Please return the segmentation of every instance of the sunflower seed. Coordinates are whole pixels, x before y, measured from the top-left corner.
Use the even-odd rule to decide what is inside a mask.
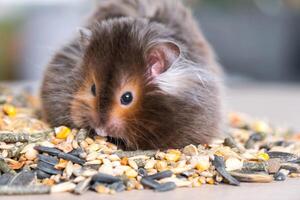
[[[61,151],[55,148],[46,147],[42,146],[36,146],[34,147],[35,149],[36,150],[43,153],[48,153],[50,155],[57,156],[60,152],[61,154]]]
[[[147,178],[153,179],[157,180],[165,178],[170,177],[174,174],[173,173],[171,170],[167,170],[165,171],[159,172],[155,174],[148,176],[144,177]]]
[[[32,184],[35,179],[35,174],[33,172],[24,170],[22,171],[17,174],[9,181],[8,185],[11,186],[26,186]]]
[[[14,176],[13,174],[9,173],[4,173],[6,174],[0,175],[0,186],[5,185],[7,185]]]
[[[39,161],[37,167],[40,170],[52,175],[62,174],[62,171],[60,170],[55,169],[54,166],[51,165],[43,162]]]
[[[0,195],[25,195],[42,194],[49,194],[50,192],[50,187],[48,186],[43,185],[41,186],[33,185],[35,186],[25,186],[27,187],[21,186],[0,186]]]
[[[70,154],[64,153],[65,152],[61,152],[56,156],[59,158],[61,158],[65,160],[71,161],[75,163],[83,165],[85,162],[84,160]]]
[[[38,157],[39,160],[45,163],[55,166],[57,163],[58,165],[59,160],[55,157],[43,155],[44,154],[39,154]]]
[[[178,186],[173,182],[166,182],[168,183],[164,183],[160,185],[160,186],[155,189],[156,192],[164,192],[173,190]]]
[[[117,192],[121,192],[125,190],[126,188],[126,187],[122,181],[117,181],[119,182],[115,182],[107,186],[112,190],[113,190]]]
[[[51,175],[41,170],[37,170],[36,172],[38,180],[39,179],[43,179],[52,177],[51,176]]]
[[[97,182],[111,184],[115,182],[121,181],[121,179],[117,177],[110,175],[102,173],[99,173],[95,175],[92,178],[92,180],[95,182]]]
[[[141,179],[141,184],[152,189],[155,189],[159,187],[160,185],[160,183],[159,183],[154,180],[150,178],[145,177]]]
[[[80,195],[87,191],[89,189],[91,182],[92,178],[89,178],[85,179],[85,180],[78,183],[74,190],[75,195],[76,194],[80,194]]]
[[[252,182],[267,183],[273,181],[273,177],[265,173],[252,173],[236,172],[231,172],[230,174],[238,180],[242,182]]]
[[[283,152],[273,151],[271,152],[267,152],[267,154],[268,154],[270,158],[278,158],[283,162],[290,162],[296,160],[297,160],[298,157],[295,154]]]
[[[225,167],[224,160],[220,157],[216,155],[215,154],[213,162],[212,163],[216,168],[216,169],[223,177],[225,179],[229,182],[229,184],[237,186],[240,185],[239,181],[230,175],[225,169]]]
[[[127,158],[131,157],[143,155],[144,156],[151,156],[149,157],[156,156],[154,155],[158,152],[155,150],[149,150],[141,151],[143,150],[139,150],[137,151],[118,151],[114,153],[120,158],[127,157],[129,157]]]

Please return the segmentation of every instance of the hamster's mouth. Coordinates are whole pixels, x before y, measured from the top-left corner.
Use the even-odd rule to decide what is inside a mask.
[[[107,132],[105,130],[98,128],[96,128],[95,131],[97,134],[98,135],[104,137],[105,137],[109,136]]]
[[[109,134],[104,130],[100,128],[96,128],[98,129],[94,129],[97,135],[104,137],[107,137],[108,141],[116,145],[117,145],[117,147],[124,150],[126,149],[126,145],[123,140],[112,136]]]

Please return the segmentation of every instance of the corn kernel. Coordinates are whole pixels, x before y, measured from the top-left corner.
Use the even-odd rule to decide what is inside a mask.
[[[165,159],[168,161],[172,161],[176,162],[180,159],[181,155],[181,152],[177,150],[169,150],[165,156]]]
[[[60,126],[62,127],[59,127],[55,129],[56,137],[56,138],[61,139],[66,139],[71,132],[71,129],[65,126]]]
[[[135,178],[138,174],[136,171],[136,170],[129,168],[131,169],[129,169],[125,171],[125,175],[130,178]]]
[[[6,103],[3,107],[3,112],[8,115],[8,116],[13,117],[15,116],[17,112],[16,113],[16,109],[13,105],[7,104]]]
[[[258,155],[258,159],[266,161],[270,159],[268,154],[266,153],[259,153]]]

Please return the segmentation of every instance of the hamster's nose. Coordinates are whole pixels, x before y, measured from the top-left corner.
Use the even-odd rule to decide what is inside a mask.
[[[96,128],[95,130],[98,135],[103,137],[107,137],[108,135],[106,131],[104,129],[100,128]]]

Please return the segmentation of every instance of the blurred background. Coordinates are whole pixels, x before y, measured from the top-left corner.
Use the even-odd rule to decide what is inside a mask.
[[[288,82],[295,82],[300,81],[300,0],[186,0],[188,5],[192,7],[204,33],[215,49],[221,63],[224,67],[229,76],[229,80]],[[0,0],[0,80],[40,80],[45,66],[55,51],[76,33],[76,28],[81,25],[84,19],[98,0]]]

